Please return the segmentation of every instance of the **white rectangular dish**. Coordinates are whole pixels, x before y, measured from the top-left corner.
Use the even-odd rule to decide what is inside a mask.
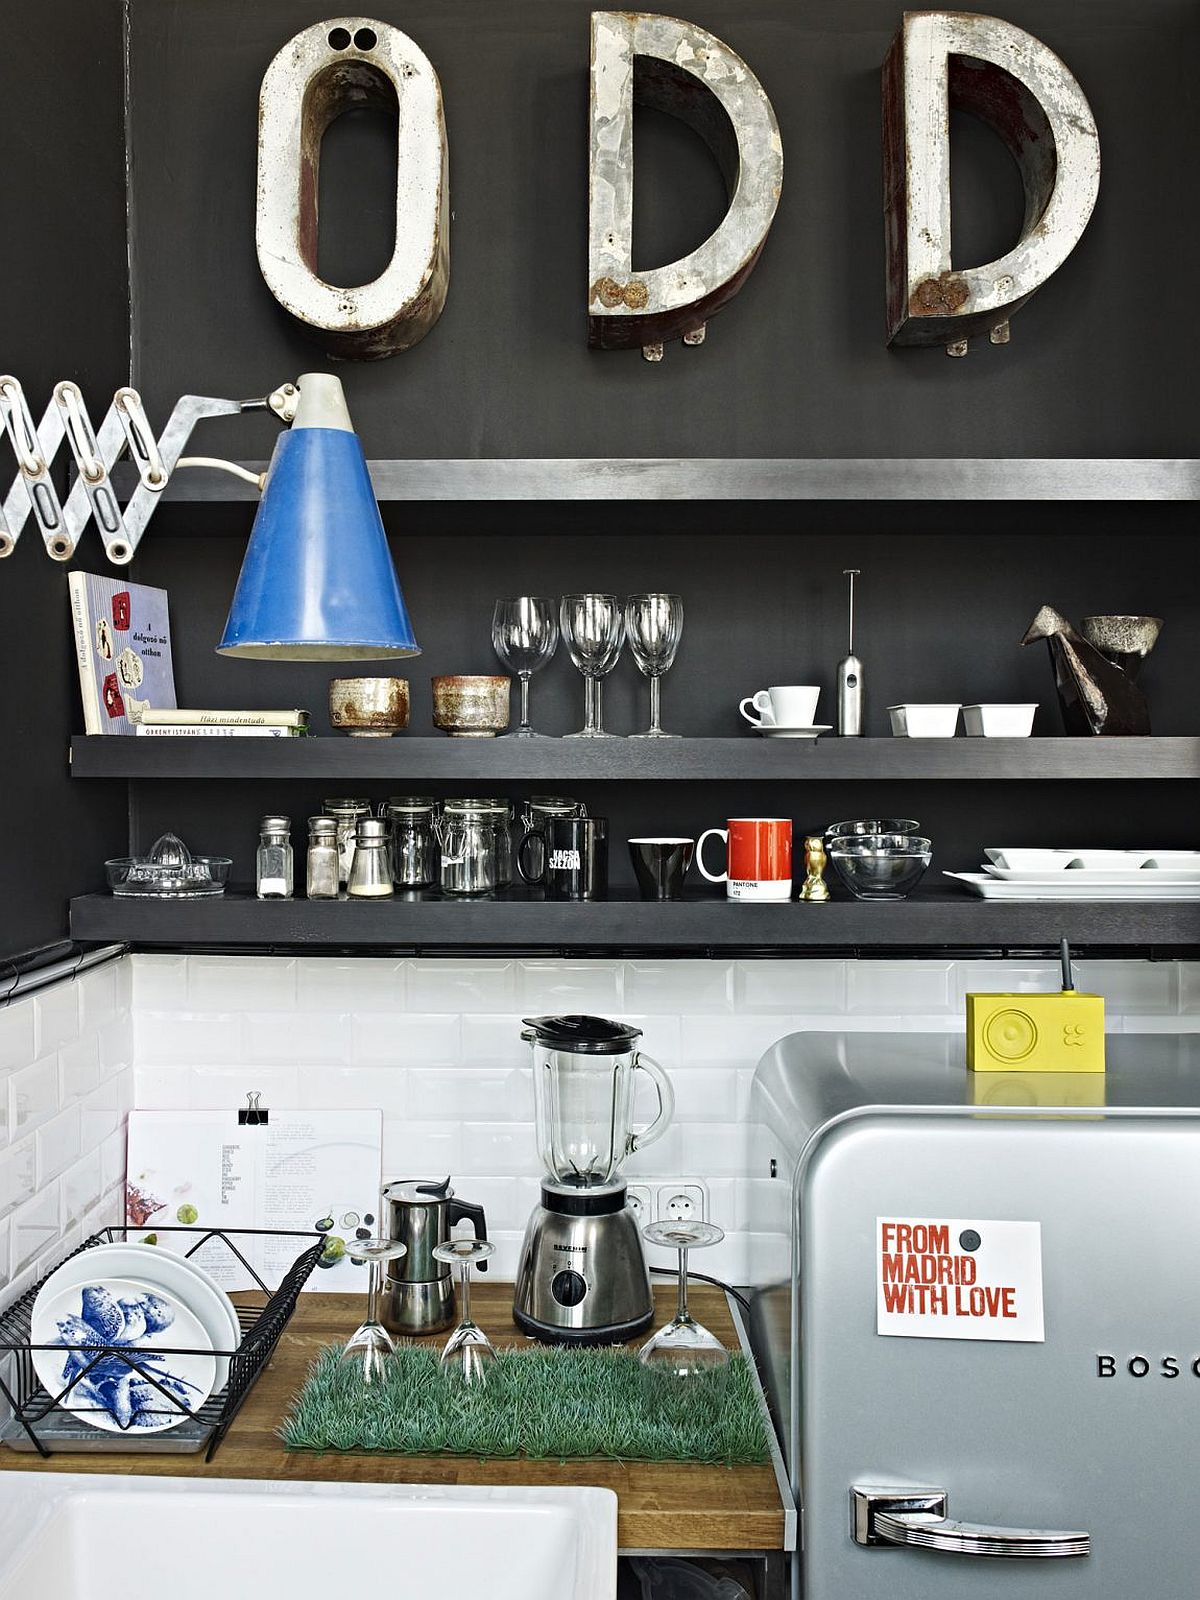
[[[950,738],[955,735],[961,706],[957,704],[928,704],[907,703],[888,707],[893,736],[916,738]]]
[[[1179,870],[1200,869],[1200,851],[1180,850],[1061,848],[986,847],[983,853],[992,867],[1019,872],[1057,872],[1082,869],[1090,871]]]
[[[1141,887],[1200,883],[1200,864],[1190,868],[1139,869],[1129,868],[1115,870],[1089,869],[1039,871],[1008,869],[985,863],[983,870],[998,881],[1026,884],[1032,886],[1059,886],[1067,894],[1072,884],[1101,884],[1113,887]]]
[[[1071,873],[1067,879],[1060,877],[1047,884],[1005,881],[984,873],[944,871],[943,875],[960,883],[983,899],[1033,902],[1058,901],[1062,902],[1103,901],[1146,902],[1200,901],[1200,879],[1179,883],[1162,882],[1155,876],[1149,875],[1127,886],[1095,881],[1080,873]]]
[[[1037,704],[993,704],[963,705],[962,710],[964,732],[969,737],[1029,737],[1032,733],[1034,717],[1038,708]]]

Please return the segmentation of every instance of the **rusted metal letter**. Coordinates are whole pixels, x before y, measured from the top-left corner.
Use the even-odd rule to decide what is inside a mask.
[[[684,20],[635,12],[592,13],[589,180],[589,345],[599,348],[638,348],[658,360],[663,341],[680,338],[699,345],[707,319],[735,296],[756,262],[774,218],[782,185],[782,142],[772,106],[761,84],[741,58],[709,32]],[[729,209],[713,234],[687,257],[659,268],[636,272],[632,265],[633,107],[635,102],[668,112],[689,123],[703,137],[720,165],[730,197]]]
[[[1033,36],[996,17],[955,12],[908,12],[886,58],[883,79],[888,342],[900,345],[944,345],[951,354],[965,354],[969,337],[987,332],[994,344],[1008,343],[1008,319],[1066,260],[1084,231],[1097,198],[1100,161],[1097,127],[1081,88],[1062,61]],[[960,109],[978,116],[1000,135],[1018,164],[1025,192],[1025,217],[1020,239],[1009,253],[980,267],[958,268],[951,261],[949,109]]]
[[[256,243],[260,269],[270,291],[301,328],[335,357],[372,360],[412,347],[435,325],[445,303],[449,278],[449,206],[447,142],[439,80],[427,56],[399,29],[375,20],[347,16],[323,21],[295,35],[274,58],[262,80],[259,113]],[[372,283],[346,288],[325,283],[316,273],[318,170],[323,134],[342,111],[368,105],[389,111],[397,117],[396,208],[395,248],[387,268]]]

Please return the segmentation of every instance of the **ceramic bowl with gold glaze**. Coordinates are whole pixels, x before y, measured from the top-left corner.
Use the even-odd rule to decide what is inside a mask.
[[[477,675],[449,675],[432,677],[433,722],[452,737],[475,738],[494,737],[509,726],[510,713],[509,708],[511,681],[507,676]]]
[[[333,729],[358,737],[387,737],[408,727],[410,706],[408,680],[393,677],[332,678],[329,687],[329,713]]]

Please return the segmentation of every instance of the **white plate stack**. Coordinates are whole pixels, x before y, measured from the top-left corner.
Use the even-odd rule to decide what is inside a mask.
[[[1018,901],[1120,901],[1155,902],[1200,900],[1200,851],[1174,850],[1051,849],[987,847],[980,872],[947,872],[943,875],[964,884],[983,899]]]
[[[30,1336],[35,1371],[50,1396],[79,1420],[104,1431],[137,1434],[160,1433],[181,1424],[227,1383],[230,1353],[240,1345],[241,1330],[234,1304],[209,1274],[192,1261],[148,1244],[113,1243],[86,1249],[69,1258],[45,1282],[32,1308]]]

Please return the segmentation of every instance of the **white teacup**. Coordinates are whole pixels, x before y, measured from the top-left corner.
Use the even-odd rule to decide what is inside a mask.
[[[814,726],[820,691],[819,686],[776,686],[757,692],[741,702],[740,709],[744,718],[754,726],[789,728],[805,728]]]

